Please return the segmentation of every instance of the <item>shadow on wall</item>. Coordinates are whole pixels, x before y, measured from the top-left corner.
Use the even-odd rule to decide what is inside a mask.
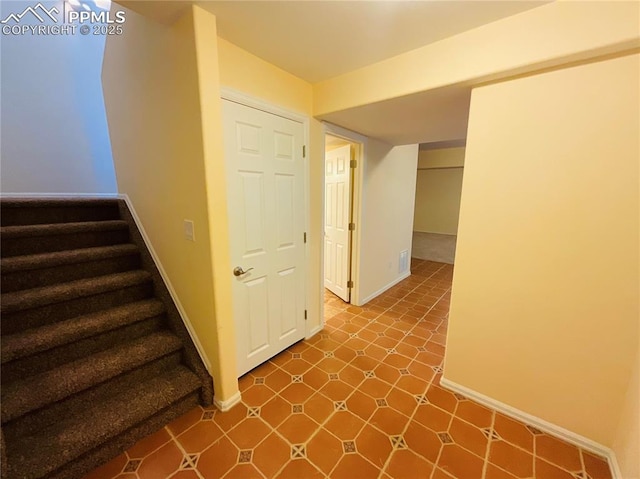
[[[1,189],[2,193],[117,193],[117,188],[101,82],[101,72],[105,41],[105,35],[82,35],[77,24],[74,33],[61,27],[69,26],[62,17],[63,2],[39,2],[49,11],[55,7],[60,13],[55,20],[44,17],[43,23],[29,11],[21,18],[8,18],[12,13],[18,15],[38,2],[2,1],[0,5],[0,19],[8,21],[2,25],[1,58],[1,146],[0,156],[2,172]],[[26,26],[46,27],[45,34],[33,34]],[[93,2],[84,2],[94,10],[99,11]],[[51,26],[56,27],[59,34],[52,33]],[[71,8],[67,2],[63,8]]]

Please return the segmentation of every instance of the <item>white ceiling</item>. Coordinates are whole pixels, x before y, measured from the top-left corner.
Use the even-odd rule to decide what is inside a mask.
[[[502,0],[495,1],[475,0],[431,0],[319,1],[309,0],[271,1],[205,1],[194,2],[216,15],[218,35],[261,58],[311,83],[333,77],[482,25],[543,5],[550,1]],[[465,140],[469,110],[470,88],[450,87],[412,95],[329,114],[322,119],[365,135],[381,139],[392,144],[431,143]],[[189,0],[157,1],[116,0],[126,6],[163,23],[171,23],[193,2]]]
[[[500,19],[538,6],[546,2],[521,0],[505,1],[359,1],[202,1],[197,3],[216,15],[219,36],[269,62],[311,83],[321,81]]]

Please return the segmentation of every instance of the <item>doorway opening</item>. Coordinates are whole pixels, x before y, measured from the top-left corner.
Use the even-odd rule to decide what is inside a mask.
[[[345,303],[359,304],[358,286],[357,282],[360,232],[359,224],[360,198],[360,182],[363,163],[364,137],[331,125],[325,125],[324,197],[323,220],[323,285],[325,293],[334,295]]]

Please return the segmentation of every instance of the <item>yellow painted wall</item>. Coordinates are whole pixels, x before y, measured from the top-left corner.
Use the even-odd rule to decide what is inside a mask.
[[[635,366],[628,388],[622,410],[619,424],[613,447],[623,479],[640,479],[640,390],[639,369],[640,355],[636,355]]]
[[[460,217],[444,376],[449,380],[610,447],[615,438],[638,349],[640,302],[639,264],[640,56],[636,54],[477,88],[472,94]]]
[[[418,158],[418,170],[417,175],[413,231],[453,235],[457,234],[464,161],[465,147],[428,150],[420,150]]]
[[[310,117],[308,152],[309,157],[310,181],[308,190],[311,212],[309,219],[309,250],[310,266],[306,287],[311,292],[307,306],[309,313],[308,330],[313,331],[321,325],[322,276],[321,263],[322,231],[323,226],[322,213],[322,200],[324,152],[324,135],[321,123],[311,118],[312,100],[312,85],[289,73],[218,37],[220,85],[268,102],[276,106],[305,115]]]
[[[125,13],[127,19],[123,35],[107,37],[102,79],[119,191],[128,195],[196,333],[203,348],[214,383],[216,401],[226,401],[238,391],[236,377],[227,373],[235,370],[235,343],[228,304],[224,297],[227,280],[218,274],[218,265],[225,267],[225,231],[214,231],[213,224],[220,226],[226,216],[224,189],[214,178],[220,164],[212,168],[210,161],[215,161],[221,141],[219,123],[219,102],[215,52],[215,20],[195,6],[170,27],[157,24],[129,10]],[[192,219],[195,225],[195,242],[185,240],[183,232],[183,219]]]
[[[314,85],[314,115],[320,115],[435,88],[458,84],[475,84],[601,55],[621,51],[640,46],[640,3],[633,1],[556,1],[399,55],[318,83]]]

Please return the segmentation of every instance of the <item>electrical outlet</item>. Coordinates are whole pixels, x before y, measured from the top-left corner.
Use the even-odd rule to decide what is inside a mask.
[[[184,219],[184,232],[186,240],[195,241],[194,222],[191,220]]]
[[[409,257],[408,250],[404,250],[400,252],[399,259],[398,271],[399,273],[403,273],[407,271],[409,266]]]

